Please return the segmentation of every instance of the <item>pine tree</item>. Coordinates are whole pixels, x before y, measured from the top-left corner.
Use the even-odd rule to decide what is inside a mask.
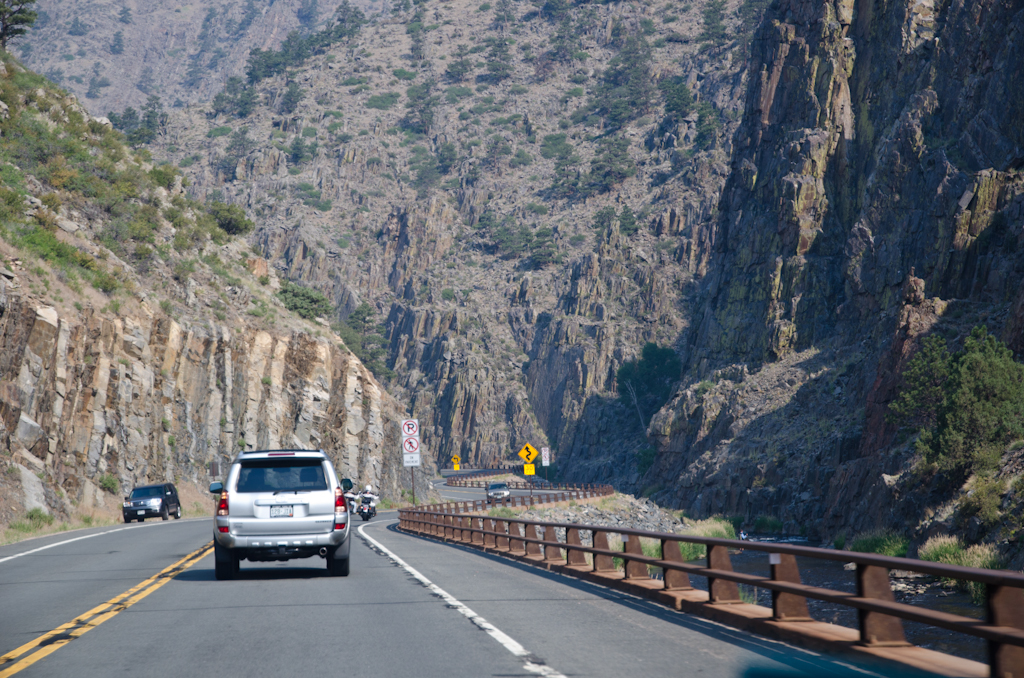
[[[117,31],[114,35],[113,40],[109,48],[110,54],[119,55],[124,52],[124,43],[122,31]]]
[[[127,7],[123,7],[119,13],[118,20],[122,23],[127,24],[131,24],[132,22],[131,10]]]
[[[281,110],[285,113],[293,113],[304,96],[304,94],[296,82],[290,82],[282,99],[281,106]]]
[[[80,21],[78,17],[75,17],[68,31],[69,35],[76,36],[85,36],[88,32],[88,26],[84,23]]]
[[[38,14],[31,9],[37,0],[0,0],[0,49],[6,51],[8,41],[26,33],[28,29],[35,23]]]

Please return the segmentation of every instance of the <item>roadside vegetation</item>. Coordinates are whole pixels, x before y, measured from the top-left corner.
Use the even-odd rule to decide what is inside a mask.
[[[848,547],[850,551],[865,553],[873,553],[891,557],[905,557],[909,546],[909,540],[904,536],[889,530],[875,530],[859,534],[849,541]]]
[[[994,544],[978,544],[966,547],[957,536],[940,535],[929,539],[919,550],[919,558],[928,561],[975,568],[998,569],[1004,566]],[[943,579],[943,583],[968,592],[975,604],[982,605],[985,600],[985,584],[962,580]]]

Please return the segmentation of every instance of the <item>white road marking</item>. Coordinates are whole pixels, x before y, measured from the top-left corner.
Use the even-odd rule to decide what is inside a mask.
[[[422,574],[376,540],[371,537],[364,532],[365,524],[358,528],[361,537],[378,550],[406,571],[433,593],[445,601],[449,607],[457,610],[473,623],[497,641],[515,656],[525,659],[524,669],[531,673],[549,678],[566,678],[565,676],[545,664],[537,663],[530,652],[519,643],[487,621],[475,612],[429,580]]]
[[[148,525],[142,524],[130,526],[126,526],[62,541],[27,551],[2,558],[0,558],[1,563],[48,549],[86,539],[101,536],[125,530],[134,529],[161,524],[153,522]],[[186,522],[193,522],[187,519],[183,521],[176,521],[177,525]]]

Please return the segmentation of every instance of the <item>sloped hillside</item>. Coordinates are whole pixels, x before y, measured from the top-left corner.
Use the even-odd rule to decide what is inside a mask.
[[[140,109],[151,95],[159,97],[167,108],[207,102],[222,88],[227,77],[242,75],[251,49],[276,49],[290,32],[314,33],[330,20],[341,0],[227,0],[215,4],[184,2],[146,2],[131,0],[38,0],[36,6],[39,16],[32,32],[15,43],[15,51],[26,65],[75,94],[93,115],[100,116],[129,107]]]
[[[348,330],[355,310],[360,330],[380,328],[361,348],[394,393],[412,402],[440,461],[456,453],[478,464],[506,459],[527,441],[579,456],[580,470],[596,447],[621,452],[619,478],[639,480],[634,452],[646,445],[644,429],[655,408],[625,408],[616,397],[615,372],[648,342],[676,347],[688,326],[694,275],[703,271],[708,255],[706,237],[726,175],[731,133],[736,124],[749,38],[758,17],[758,4],[574,5],[462,2],[455,0],[398,7],[344,33],[348,36],[300,61],[286,53],[265,57],[266,69],[252,68],[247,81],[232,83],[211,107],[173,114],[156,139],[155,152],[185,168],[194,193],[245,206],[257,221],[256,242],[281,275],[330,294]],[[237,102],[259,100],[253,111]],[[705,14],[719,23],[709,31]]]
[[[209,461],[228,462],[241,447],[319,446],[333,454],[341,473],[382,486],[387,496],[398,498],[409,476],[402,477],[397,422],[405,412],[331,330],[294,314],[288,307],[312,317],[317,298],[293,287],[276,296],[277,279],[239,236],[252,227],[242,211],[217,202],[203,204],[185,196],[181,176],[169,167],[154,167],[145,153],[133,153],[110,125],[89,116],[74,98],[7,58],[0,69],[0,257],[0,465],[0,522],[8,522],[32,507],[65,517],[103,506],[118,508],[122,490],[142,482],[168,480],[202,487],[208,480]]]

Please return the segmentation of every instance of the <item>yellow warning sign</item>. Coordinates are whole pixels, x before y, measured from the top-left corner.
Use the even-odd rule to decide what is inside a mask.
[[[528,463],[524,465],[524,475],[529,476],[535,475],[535,464]]]
[[[458,464],[461,462],[461,457],[458,455],[452,455],[451,459],[453,463]]]
[[[526,443],[518,454],[527,464],[532,464],[532,463],[539,453],[533,446],[528,443]]]
[[[458,471],[459,469],[460,471],[460,464],[458,463],[454,463],[454,470]]]

